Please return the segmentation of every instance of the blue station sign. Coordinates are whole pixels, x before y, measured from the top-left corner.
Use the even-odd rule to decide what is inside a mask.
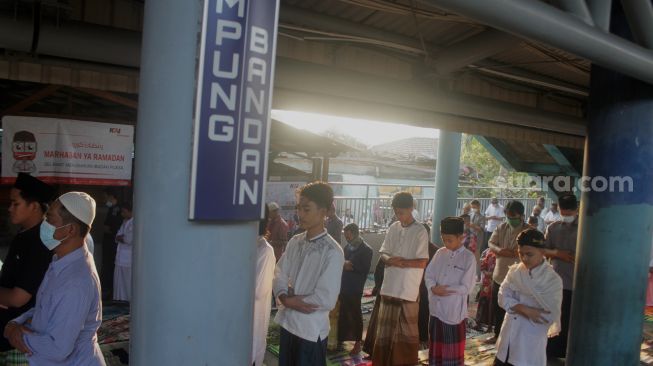
[[[194,220],[258,220],[263,216],[270,126],[270,113],[273,82],[279,4],[278,0],[205,0],[196,101],[189,219]]]

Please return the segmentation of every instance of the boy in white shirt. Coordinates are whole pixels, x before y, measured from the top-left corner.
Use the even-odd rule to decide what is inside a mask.
[[[378,366],[414,365],[418,362],[419,335],[418,322],[419,305],[418,301],[419,289],[425,268],[429,260],[428,247],[428,235],[423,225],[418,223],[412,215],[413,207],[413,196],[408,192],[400,192],[393,197],[392,205],[397,221],[390,226],[386,234],[385,239],[380,250],[381,258],[385,263],[384,280],[380,291],[381,297],[377,321],[376,331],[369,343],[373,345],[372,356],[373,365]]]
[[[498,295],[499,304],[506,312],[504,321],[497,342],[497,353],[494,366],[512,365],[546,366],[547,362],[546,350],[547,346],[547,339],[558,334],[561,328],[560,322],[563,284],[562,280],[549,263],[545,261],[544,254],[545,248],[544,235],[536,229],[529,228],[521,232],[517,238],[519,257],[521,262],[510,267],[509,271],[501,285]]]
[[[335,306],[339,294],[344,261],[343,251],[338,243],[328,234],[324,224],[328,208],[333,204],[333,191],[327,183],[315,182],[303,186],[300,190],[297,210],[301,227],[305,231],[296,235],[288,242],[286,250],[280,259],[275,270],[273,285],[274,292],[280,305],[274,321],[281,326],[279,366],[326,366],[327,339],[329,332],[329,313]]]
[[[464,220],[459,217],[447,217],[441,221],[440,230],[443,243],[445,247],[439,249],[428,266],[425,273],[425,282],[429,292],[430,323],[429,328],[430,337],[429,348],[429,365],[434,366],[464,366],[464,355],[466,334],[467,302],[468,296],[474,287],[476,268],[475,255],[463,246]]]

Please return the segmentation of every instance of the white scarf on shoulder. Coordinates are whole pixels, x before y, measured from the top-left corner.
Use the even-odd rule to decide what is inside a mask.
[[[552,321],[548,330],[548,337],[553,337],[559,334],[561,327],[560,320],[563,288],[561,279],[550,264],[545,261],[539,266],[533,269],[530,273],[523,263],[519,263],[511,266],[506,278],[506,283],[512,290],[532,296],[533,296],[541,308],[549,312],[548,316]]]

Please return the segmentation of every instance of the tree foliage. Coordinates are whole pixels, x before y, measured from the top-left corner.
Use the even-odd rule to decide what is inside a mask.
[[[462,138],[461,155],[461,166],[469,172],[466,175],[468,179],[462,185],[488,188],[459,188],[459,197],[468,197],[485,198],[496,197],[514,198],[533,197],[537,196],[536,192],[530,191],[524,183],[528,181],[526,173],[512,171],[501,165],[499,161],[473,136],[465,134]]]

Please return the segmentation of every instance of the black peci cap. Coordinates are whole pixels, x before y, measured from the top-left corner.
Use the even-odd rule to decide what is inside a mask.
[[[28,174],[24,173],[19,173],[13,187],[23,192],[27,196],[33,197],[41,203],[49,203],[54,198],[55,188]]]
[[[458,235],[463,234],[464,230],[464,220],[460,217],[447,217],[441,220],[440,229],[441,234]]]

